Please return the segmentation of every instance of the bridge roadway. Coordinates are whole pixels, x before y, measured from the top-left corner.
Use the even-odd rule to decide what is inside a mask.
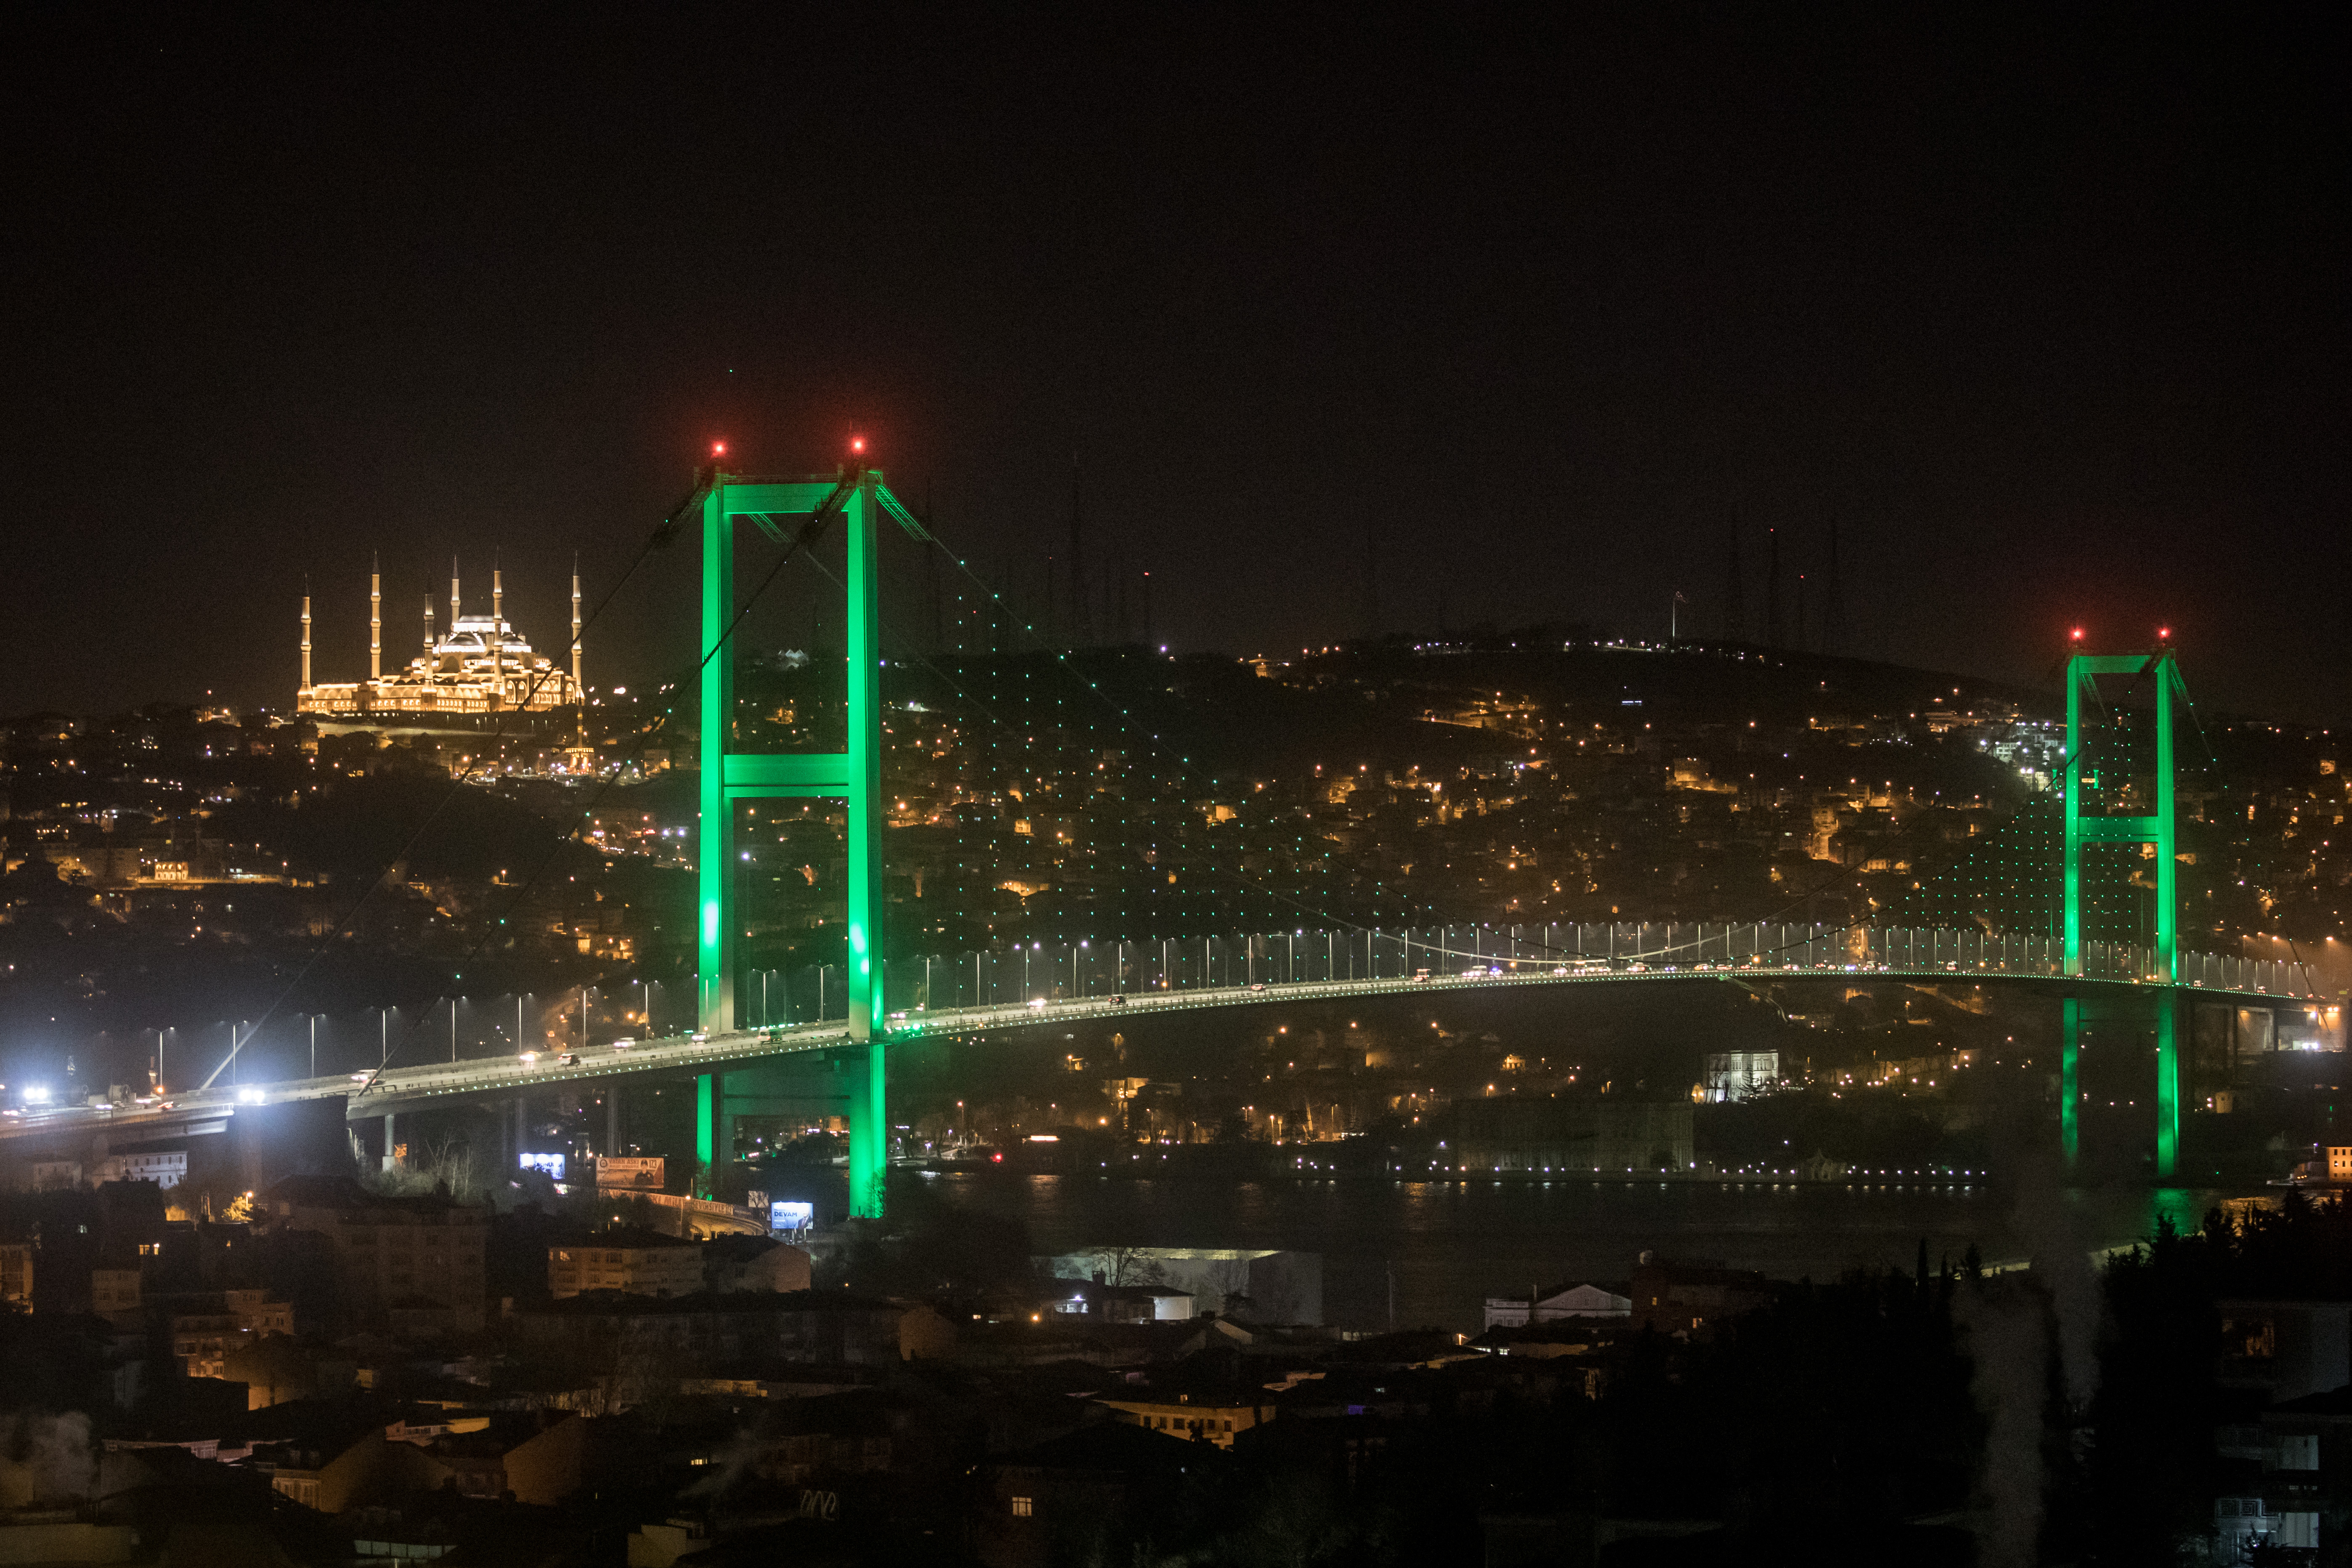
[[[567,1083],[678,1072],[699,1074],[736,1065],[856,1046],[844,1020],[736,1031],[698,1041],[686,1034],[541,1056],[531,1063],[509,1056],[178,1093],[164,1105],[100,1110],[70,1106],[9,1115],[0,1125],[0,1139],[103,1128],[126,1142],[173,1135],[249,1106],[346,1096],[348,1120],[358,1121],[469,1096],[545,1089]],[[1882,964],[1643,963],[1544,965],[1522,959],[1515,967],[1407,977],[1277,982],[1133,993],[1122,996],[1052,1000],[892,1015],[890,1041],[960,1037],[1050,1024],[1143,1017],[1244,1005],[1497,989],[1699,981],[1732,983],[1841,978],[1946,984],[1964,978],[2118,994],[2162,988],[2153,979],[2086,976],[1957,963],[1916,968]],[[2284,994],[2181,984],[2178,989],[2272,1005],[2309,999]]]

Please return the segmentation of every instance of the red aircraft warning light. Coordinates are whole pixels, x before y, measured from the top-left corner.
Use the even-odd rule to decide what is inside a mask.
[[[866,442],[863,437],[852,437],[850,443],[850,449],[853,454],[862,454],[866,448]]]
[[[2158,636],[2160,640],[2165,640],[2169,638],[2169,627],[2158,627]]]
[[[724,456],[727,445],[723,442],[714,442],[711,448],[714,458]]]
[[[2071,633],[2071,639],[2080,641],[2084,634],[2081,628],[2075,628]]]

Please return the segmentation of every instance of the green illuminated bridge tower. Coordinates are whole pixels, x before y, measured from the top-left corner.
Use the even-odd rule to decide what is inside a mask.
[[[2062,778],[2064,963],[2069,977],[2084,973],[2084,863],[2095,846],[2152,855],[2154,903],[2147,978],[2156,983],[2157,1110],[2156,1169],[2161,1178],[2175,1174],[2179,1156],[2182,1087],[2179,1022],[2180,1011],[2175,731],[2175,703],[2188,704],[2187,691],[2174,657],[2167,647],[2149,655],[2074,655],[2066,669],[2067,738]],[[2114,759],[2103,760],[2090,740],[2086,705],[2099,706],[2099,677],[2129,677],[2132,686],[2153,682],[2154,767],[2144,784],[2137,773],[2123,781]],[[2072,993],[2063,1000],[2061,1134],[2070,1163],[2079,1153],[2079,1064],[2084,1003]]]
[[[869,1216],[880,1214],[887,1142],[885,1026],[879,969],[887,884],[883,855],[878,532],[884,512],[919,540],[922,528],[884,487],[881,473],[860,466],[830,479],[772,481],[714,472],[702,503],[698,1014],[699,1032],[715,1037],[739,1029],[736,985],[742,924],[736,905],[734,806],[742,800],[801,796],[842,798],[846,807],[848,1036],[851,1043],[814,1059],[698,1075],[697,1155],[707,1172],[730,1142],[733,1115],[812,1101],[840,1106],[849,1126],[851,1212]],[[846,749],[837,753],[749,753],[733,751],[733,631],[739,619],[734,572],[736,521],[747,518],[773,542],[787,542],[784,521],[799,520],[789,548],[812,542],[836,517],[845,529]]]

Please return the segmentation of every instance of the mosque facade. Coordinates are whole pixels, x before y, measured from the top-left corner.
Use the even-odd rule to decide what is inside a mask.
[[[581,588],[576,568],[572,580],[572,629],[568,670],[538,651],[504,618],[502,574],[494,568],[489,615],[465,614],[459,575],[453,561],[447,626],[436,634],[433,597],[424,598],[422,652],[392,675],[383,674],[381,572],[372,569],[370,673],[366,681],[314,682],[312,679],[311,605],[307,594],[302,603],[299,712],[327,718],[363,719],[374,716],[480,716],[513,711],[538,712],[579,705],[584,690],[581,679]]]

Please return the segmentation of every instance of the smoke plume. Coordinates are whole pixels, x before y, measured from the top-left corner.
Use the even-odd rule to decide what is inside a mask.
[[[0,1506],[16,1507],[81,1500],[89,1495],[94,1480],[89,1421],[84,1414],[75,1412],[55,1416],[23,1414],[0,1418],[0,1455],[9,1465],[0,1475]]]
[[[1986,1568],[2033,1568],[2042,1514],[2043,1476],[2041,1451],[2048,1348],[2048,1300],[2031,1279],[2013,1275],[1965,1281],[1954,1300],[1955,1318],[1964,1331],[1973,1363],[1970,1393],[1988,1421],[1981,1485],[1988,1511],[1980,1531],[1979,1562]]]

